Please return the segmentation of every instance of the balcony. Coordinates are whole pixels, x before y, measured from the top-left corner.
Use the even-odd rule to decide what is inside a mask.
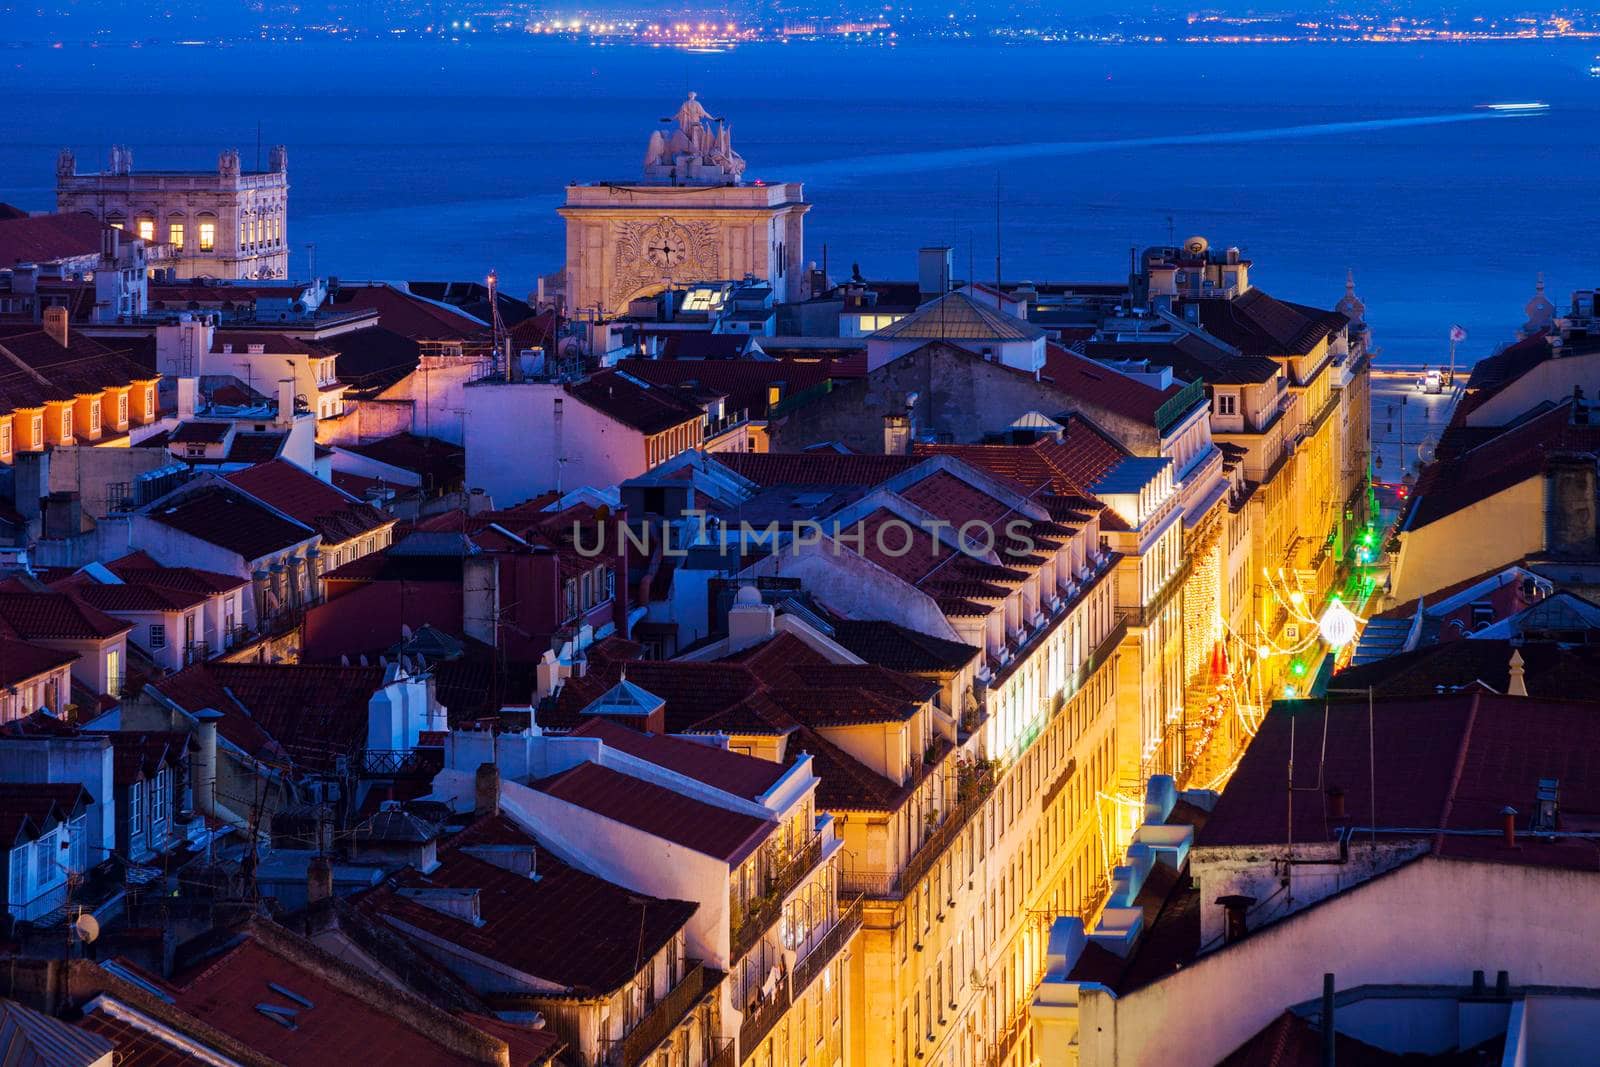
[[[366,749],[362,751],[359,765],[361,777],[413,777],[430,779],[442,769],[442,750],[438,748],[415,748],[411,749]]]
[[[962,764],[957,771],[957,795],[944,820],[925,838],[900,871],[847,870],[840,873],[841,888],[877,898],[898,898],[921,879],[946,852],[992,792],[998,778],[997,767],[991,763]]]
[[[743,1055],[755,1049],[790,1008],[797,993],[803,994],[822,972],[826,965],[842,951],[862,925],[862,897],[857,895],[841,912],[833,927],[802,956],[797,959],[792,973],[784,977],[772,996],[757,1004],[747,1012],[741,1025],[739,1047]]]
[[[823,843],[821,834],[815,834],[766,878],[764,892],[747,902],[742,912],[735,915],[731,933],[731,960],[737,960],[750,950],[781,915],[785,899],[821,861]]]
[[[703,421],[703,439],[708,441],[725,432],[749,421],[747,410],[738,410],[726,413],[718,418],[707,417]]]
[[[722,980],[722,973],[708,969],[700,960],[685,960],[687,971],[676,985],[621,1039],[602,1041],[599,1062],[607,1067],[634,1067],[645,1062],[646,1058],[664,1041],[668,1039],[694,1008]]]

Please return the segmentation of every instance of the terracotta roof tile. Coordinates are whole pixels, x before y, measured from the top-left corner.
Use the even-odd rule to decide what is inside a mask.
[[[396,521],[392,516],[350,495],[297,466],[282,460],[274,460],[225,475],[228,481],[257,499],[320,533],[324,545],[335,545],[373,532]]]
[[[255,1049],[270,1049],[272,1058],[292,1067],[316,1067],[331,1063],[409,1063],[445,1065],[470,1064],[477,1061],[450,1052],[429,1035],[407,1023],[404,1012],[385,1012],[373,1006],[374,997],[362,997],[318,973],[268,949],[256,938],[246,938],[186,977],[175,994],[176,1006]],[[288,1026],[257,1006],[264,1003],[280,1006],[294,1025]],[[278,990],[285,989],[302,999],[294,1000]]]
[[[359,903],[362,910],[391,919],[558,986],[575,995],[597,997],[625,987],[646,961],[672,940],[698,908],[695,903],[653,898],[624,889],[566,864],[501,815],[481,819],[440,845],[438,869],[424,875],[409,869]],[[450,916],[406,896],[406,892],[430,889],[477,890],[481,926]],[[535,848],[536,880],[500,867],[470,854],[474,845],[524,845]]]
[[[133,625],[115,618],[68,593],[56,592],[26,592],[8,591],[0,593],[0,622],[15,636],[27,640],[100,640],[128,632]]]
[[[75,661],[79,658],[77,653],[51,649],[10,638],[0,637],[0,686],[15,686],[60,668]]]
[[[1163,404],[1183,388],[1182,384],[1174,384],[1163,390],[1057,345],[1048,344],[1041,378],[1048,381],[1061,391],[1099,407],[1142,423],[1154,424],[1156,413]]]
[[[598,738],[610,747],[743,798],[754,799],[764,794],[784,776],[788,767],[773,761],[732,752],[709,744],[666,735],[641,732],[597,717],[579,726],[573,735]]]
[[[556,776],[532,783],[534,789],[612,820],[735,866],[748,856],[776,829],[776,823],[705,803],[666,788],[587,761]]]
[[[247,562],[289,549],[312,539],[316,535],[311,528],[283,517],[231,486],[213,484],[199,488],[172,501],[158,504],[146,512],[154,521],[233,552]]]
[[[1321,759],[1324,783],[1346,789],[1346,811],[1356,826],[1369,826],[1369,759],[1376,771],[1377,821],[1381,827],[1419,828],[1425,837],[1437,830],[1480,831],[1480,836],[1438,835],[1434,847],[1438,854],[1533,865],[1594,867],[1593,845],[1575,838],[1555,842],[1524,837],[1516,849],[1506,849],[1497,835],[1504,806],[1530,812],[1540,778],[1559,779],[1561,815],[1568,827],[1600,821],[1600,780],[1595,757],[1600,751],[1600,703],[1512,697],[1477,691],[1443,696],[1379,701],[1375,711],[1376,744],[1369,739],[1367,702],[1281,702],[1273,706],[1197,840],[1197,847],[1281,844],[1288,829],[1282,800],[1286,760],[1314,768]],[[1320,802],[1294,807],[1294,841],[1330,841],[1333,829]],[[1291,724],[1298,720],[1294,754],[1290,753]],[[1325,706],[1327,735],[1325,751],[1322,738]]]
[[[648,436],[704,418],[704,409],[685,391],[670,385],[656,385],[617,371],[602,371],[584,380],[566,385],[567,393],[610,418]]]

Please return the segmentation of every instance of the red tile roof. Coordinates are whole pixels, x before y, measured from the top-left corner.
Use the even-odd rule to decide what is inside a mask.
[[[69,331],[67,345],[63,346],[41,329],[30,327],[28,332],[6,332],[0,339],[0,413],[24,407],[41,407],[49,401],[65,401],[86,393],[98,393],[112,386],[126,386],[136,381],[148,381],[159,377],[151,371],[75,329]]]
[[[773,761],[736,753],[704,743],[671,736],[641,732],[597,717],[579,726],[573,735],[598,738],[610,747],[737,796],[753,800],[765,793],[783,777],[788,767]]]
[[[712,391],[725,396],[727,411],[748,411],[752,419],[765,417],[769,408],[768,400],[772,386],[780,387],[780,400],[826,381],[833,376],[830,361],[815,363],[746,359],[687,360],[669,359],[624,359],[617,364],[617,369],[651,383]]]
[[[669,733],[701,733],[788,734],[803,724],[820,727],[904,721],[936,693],[937,684],[872,665],[834,665],[792,635],[786,633],[718,662],[672,661],[592,662],[587,674],[567,681],[553,707],[540,711],[539,724],[556,730],[582,722],[584,710],[617,681],[625,665],[628,680],[665,701],[665,724]]]
[[[250,584],[247,580],[234,575],[181,566],[164,566],[142,551],[137,551],[110,562],[106,567],[126,582],[165,588],[181,592],[208,595],[232,591]]]
[[[225,475],[228,481],[260,501],[317,531],[326,545],[335,545],[373,532],[395,521],[393,517],[329,484],[301,468],[284,460],[277,459]]]
[[[1567,451],[1600,452],[1600,422],[1574,423],[1574,403],[1569,399],[1549,411],[1528,420],[1452,458],[1426,467],[1412,495],[1412,506],[1403,529],[1413,529],[1428,525],[1540,474],[1550,453]]]
[[[66,583],[56,583],[56,588],[70,587],[79,600],[103,612],[165,612],[185,610],[206,602],[207,595],[140,583],[104,584],[90,580],[77,579]]]
[[[754,852],[776,827],[776,823],[705,803],[661,786],[588,762],[557,775],[533,783],[534,789],[602,816],[735,866]]]
[[[0,637],[0,686],[15,686],[74,662],[80,657],[77,653],[51,649],[10,638]]]
[[[478,1061],[451,1052],[422,1030],[413,1028],[405,1011],[382,1011],[373,1004],[387,987],[377,985],[369,996],[358,996],[346,986],[265,947],[258,939],[246,938],[188,976],[175,993],[176,1006],[255,1049],[270,1049],[273,1058],[292,1067],[320,1067],[332,1063],[409,1063],[437,1065],[471,1064]],[[257,1007],[265,1002],[291,1013],[292,1028]],[[274,985],[310,1002],[309,1006],[275,989]]]
[[[1540,778],[1558,778],[1563,827],[1600,829],[1600,703],[1511,697],[1479,691],[1418,699],[1379,700],[1372,719],[1378,734],[1369,739],[1367,702],[1279,702],[1267,716],[1197,840],[1198,847],[1282,844],[1288,831],[1283,796],[1287,760],[1311,769],[1321,764],[1324,785],[1346,790],[1346,811],[1358,828],[1373,824],[1368,798],[1375,792],[1379,827],[1412,828],[1425,837],[1437,833],[1433,850],[1440,855],[1513,863],[1594,868],[1593,843],[1574,839],[1553,842],[1523,835],[1516,850],[1505,848],[1498,834],[1502,809],[1509,805],[1522,813],[1518,826],[1526,829]],[[1294,805],[1294,841],[1330,841],[1334,830],[1322,803],[1313,797],[1311,803]],[[1290,750],[1291,724],[1296,722],[1293,754]],[[1376,772],[1375,791],[1369,773],[1369,759]],[[1480,836],[1461,836],[1451,831],[1475,832]]]
[[[627,986],[646,962],[672,940],[696,912],[696,903],[653,898],[627,890],[564,863],[503,816],[483,817],[439,846],[439,867],[425,875],[408,869],[358,904],[367,913],[381,916],[556,985],[572,995],[600,997]],[[477,890],[480,926],[429,907],[406,892],[430,889]],[[523,845],[535,849],[536,880],[503,868],[471,854],[475,846]]]
[[[9,848],[19,840],[32,840],[60,822],[70,819],[81,806],[93,803],[94,799],[80,783],[24,783],[2,782],[0,786],[0,847]]]
[[[922,457],[914,456],[841,453],[828,451],[796,453],[718,453],[707,458],[760,486],[797,485],[863,486],[876,485],[922,462]]]
[[[306,355],[320,358],[337,355],[337,342],[329,343],[312,340],[278,332],[228,329],[224,328],[216,331],[213,339],[212,354],[223,353],[229,346],[233,355],[248,355],[251,346],[260,346],[264,354],[287,355]]]
[[[1024,495],[1032,496],[1041,493],[1076,496],[1092,500],[1088,487],[1128,455],[1127,451],[1081,418],[1070,418],[1064,441],[1044,437],[1026,445],[995,445],[915,444],[917,456],[949,455],[1012,484]]]
[[[1041,379],[1050,383],[1063,392],[1097,406],[1141,423],[1154,424],[1156,412],[1166,401],[1183,389],[1182,384],[1174,384],[1162,390],[1055,344],[1047,344]]]
[[[168,435],[168,444],[220,444],[225,440],[232,424],[228,422],[188,421],[182,423]]]
[[[7,591],[0,593],[0,625],[9,635],[26,640],[101,640],[125,633],[132,629],[132,624],[112,617],[67,593]]]
[[[615,421],[646,435],[651,435],[704,418],[704,409],[688,392],[669,385],[657,385],[614,371],[602,371],[582,381],[565,386],[567,393]]]
[[[382,685],[383,667],[213,662],[195,665],[173,675],[150,682],[147,686],[190,713],[209,708],[223,713],[217,731],[248,754],[265,756],[282,750],[311,770],[331,767],[338,757],[350,755],[365,743],[368,699]]]
[[[185,494],[173,501],[159,504],[146,512],[154,521],[235,553],[247,562],[290,549],[317,536],[311,528],[281,516],[240,491],[223,484],[210,484]]]
[[[412,340],[439,340],[450,341],[486,338],[488,333],[486,325],[452,307],[446,306],[385,284],[353,285],[343,284],[333,294],[329,303],[335,308],[346,310],[369,309],[378,311],[380,326]]]
[[[88,255],[97,255],[101,250],[103,224],[88,212],[68,212],[33,216],[0,218],[0,267],[8,268],[18,263],[28,262],[41,264]]]
[[[1306,355],[1330,335],[1345,327],[1349,320],[1342,314],[1278,300],[1259,289],[1253,288],[1232,300],[1204,299],[1196,301],[1201,325],[1213,336],[1238,349],[1245,355],[1274,356]]]

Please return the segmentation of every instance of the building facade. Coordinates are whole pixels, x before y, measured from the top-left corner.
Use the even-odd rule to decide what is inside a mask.
[[[222,151],[216,171],[134,171],[130,148],[113,146],[107,170],[80,174],[73,151],[63,148],[57,163],[57,209],[62,212],[88,212],[107,224],[128,231],[150,245],[170,245],[171,263],[181,277],[206,276],[229,279],[287,278],[288,272],[287,206],[288,190],[286,149],[281,145],[271,148],[267,170],[243,170],[238,149]]]
[[[803,215],[809,210],[800,183],[744,181],[745,162],[731,147],[730,130],[724,119],[711,117],[691,92],[672,120],[673,126],[650,135],[642,182],[568,185],[566,204],[558,211],[566,221],[566,295],[569,312],[600,319],[626,311],[631,300],[692,282],[738,279],[750,275],[767,280],[787,301],[800,299],[803,276]]]

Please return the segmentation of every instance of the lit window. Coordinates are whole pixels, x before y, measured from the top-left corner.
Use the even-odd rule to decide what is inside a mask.
[[[169,223],[169,242],[176,248],[180,250],[183,248],[185,236],[185,224],[180,221],[174,221]]]
[[[155,227],[154,220],[150,218],[141,218],[137,220],[137,231],[138,235],[142,240],[149,241],[154,241]]]
[[[199,242],[201,251],[211,251],[215,250],[216,226],[215,220],[202,219],[199,224]]]

